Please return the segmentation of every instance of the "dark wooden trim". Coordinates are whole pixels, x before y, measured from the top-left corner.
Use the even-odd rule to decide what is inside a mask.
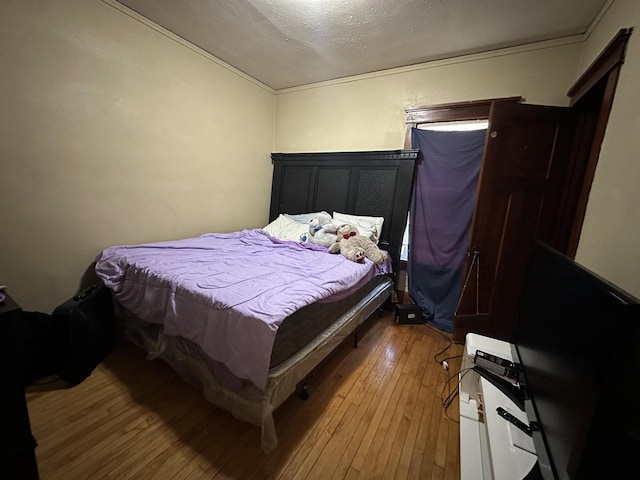
[[[406,149],[410,149],[412,145],[412,128],[416,128],[417,124],[413,123],[415,124],[407,124],[406,127],[404,144],[404,148]]]
[[[443,107],[427,107],[419,109],[407,109],[407,124],[415,124],[468,120],[476,120],[488,118],[491,103],[483,103],[471,105],[461,104]]]
[[[554,207],[557,211],[555,227],[547,243],[563,253],[568,254],[572,227],[576,219],[576,209],[583,185],[586,167],[585,160],[589,155],[591,144],[590,140],[593,136],[600,106],[600,101],[595,107],[595,101],[590,95],[582,99],[581,104],[585,102],[584,109],[571,108],[569,112],[572,119],[573,129],[560,141],[571,143],[568,147],[568,160],[561,195],[558,202]],[[588,99],[591,105],[585,104]]]
[[[626,48],[633,28],[626,28],[619,31],[596,59],[569,90],[568,94],[571,98],[570,105],[579,115],[588,116],[592,107],[588,104],[594,101],[588,97],[596,95],[602,95],[599,103],[597,117],[592,137],[577,134],[575,138],[576,149],[582,152],[583,164],[583,178],[575,208],[575,213],[569,229],[567,244],[564,253],[571,258],[575,257],[581,233],[592,183],[594,178],[600,152],[612,106],[621,67],[625,60]]]
[[[634,28],[626,28],[620,30],[603,51],[594,61],[580,77],[569,90],[567,94],[571,99],[570,106],[574,105],[614,68],[624,63],[627,44]]]
[[[407,149],[411,148],[411,130],[421,124],[455,121],[461,121],[484,120],[489,118],[491,106],[494,102],[523,102],[523,97],[507,97],[503,98],[499,98],[478,100],[454,103],[440,104],[429,106],[424,106],[405,109],[407,115],[404,147]]]
[[[620,63],[615,67],[609,71],[598,117],[585,170],[581,191],[579,196],[575,214],[565,254],[571,258],[575,258],[588,203],[589,196],[595,173],[608,121],[612,107],[615,92],[622,63]]]
[[[405,109],[407,116],[406,123],[411,124],[432,123],[439,122],[484,119],[488,118],[492,102],[505,101],[521,102],[523,97],[507,97],[503,98],[487,99],[463,102],[452,103],[418,107]]]

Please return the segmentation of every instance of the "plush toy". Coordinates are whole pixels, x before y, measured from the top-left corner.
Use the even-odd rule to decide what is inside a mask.
[[[364,257],[368,258],[376,264],[382,264],[387,260],[387,256],[385,252],[381,251],[373,241],[359,233],[356,227],[349,224],[342,224],[337,228],[338,241],[329,246],[329,253],[340,253],[348,259],[357,263],[364,263]]]
[[[337,241],[337,234],[336,236],[337,225],[333,223],[332,217],[329,213],[322,211],[309,221],[309,241],[320,246],[328,247]]]

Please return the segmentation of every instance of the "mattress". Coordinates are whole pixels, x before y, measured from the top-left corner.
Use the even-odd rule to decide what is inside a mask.
[[[333,302],[317,302],[301,309],[286,318],[280,326],[276,335],[270,361],[270,370],[278,367],[301,350],[328,328],[341,316],[355,306],[374,291],[377,287],[388,282],[387,277],[379,276],[371,280],[361,289],[344,299]]]

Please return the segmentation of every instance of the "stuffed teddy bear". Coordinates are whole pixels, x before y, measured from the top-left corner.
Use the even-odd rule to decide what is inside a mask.
[[[320,246],[328,247],[337,241],[337,237],[336,233],[337,227],[333,222],[331,215],[325,211],[322,211],[309,221],[309,241]]]
[[[349,224],[343,224],[338,227],[337,231],[338,241],[330,245],[329,250],[330,253],[340,253],[348,259],[357,263],[364,263],[364,257],[368,258],[376,264],[382,264],[387,260],[387,256],[385,252],[381,251],[373,241],[359,233],[357,228]]]

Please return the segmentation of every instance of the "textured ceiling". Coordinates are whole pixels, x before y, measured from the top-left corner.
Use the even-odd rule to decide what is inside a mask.
[[[180,0],[118,0],[124,5],[152,21],[276,90],[326,80],[440,59],[584,33],[608,0]]]

